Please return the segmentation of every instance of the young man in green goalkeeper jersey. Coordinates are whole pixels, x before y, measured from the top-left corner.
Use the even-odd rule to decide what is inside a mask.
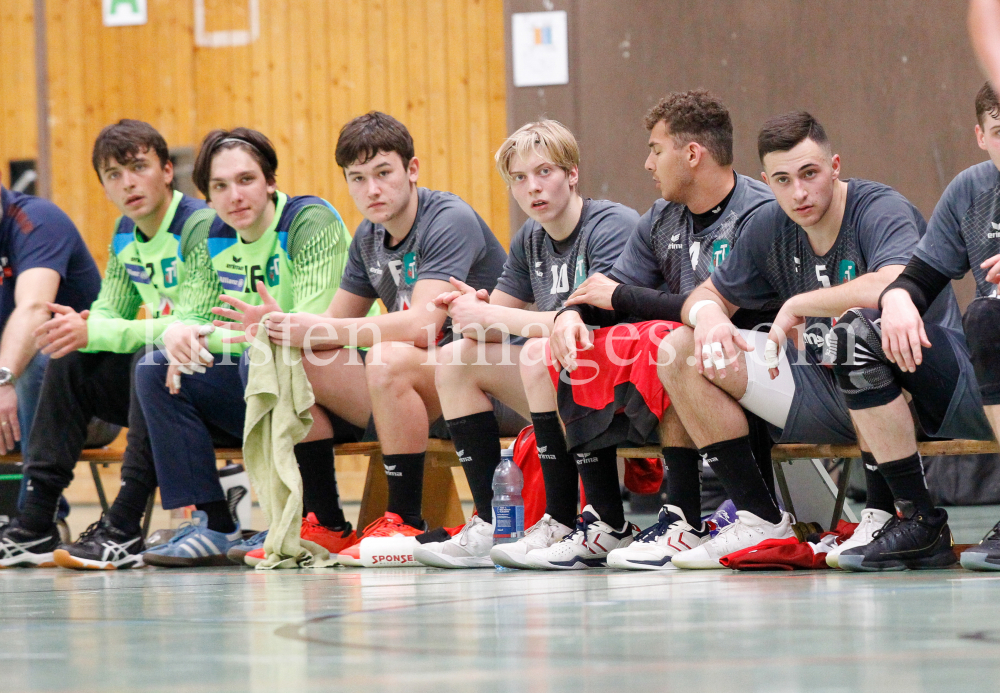
[[[192,528],[144,554],[145,563],[162,566],[220,565],[240,540],[240,529],[231,512],[217,474],[213,444],[241,445],[245,415],[244,388],[237,359],[245,347],[244,330],[212,329],[213,313],[221,294],[268,311],[320,312],[327,307],[338,287],[346,260],[350,236],[339,214],[328,202],[313,196],[290,197],[276,190],[277,155],[265,135],[245,127],[229,131],[215,130],[204,139],[195,165],[194,180],[218,214],[205,240],[184,256],[190,280],[182,288],[176,323],[164,333],[164,349],[152,355],[152,365],[141,365],[136,372],[136,393],[146,413],[157,476],[164,509],[196,505]],[[302,535],[334,552],[354,541],[353,530],[340,509],[333,465],[333,446],[329,440],[297,445],[295,451],[303,479],[305,511]]]
[[[150,125],[136,120],[124,120],[103,129],[94,144],[93,165],[108,198],[121,212],[109,250],[109,258],[97,301],[81,313],[63,305],[52,305],[53,317],[35,332],[37,346],[52,357],[43,382],[34,428],[27,446],[25,473],[28,483],[23,511],[12,524],[19,529],[10,539],[26,547],[24,555],[7,557],[18,564],[39,564],[55,562],[72,567],[118,568],[141,564],[142,539],[139,522],[150,494],[156,487],[144,417],[133,392],[132,377],[136,361],[174,318],[170,311],[186,275],[180,248],[204,240],[213,214],[201,201],[172,190],[173,172],[164,138]],[[73,478],[74,467],[87,437],[88,423],[94,417],[130,428],[122,470],[122,487],[112,508],[67,551],[52,555],[59,539],[52,521],[60,495]],[[136,319],[142,306],[150,319]],[[46,540],[27,548],[29,538]]]

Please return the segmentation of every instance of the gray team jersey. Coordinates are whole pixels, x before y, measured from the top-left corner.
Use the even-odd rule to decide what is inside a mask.
[[[401,244],[389,249],[385,242],[392,239],[383,226],[365,220],[358,227],[350,246],[347,264],[339,287],[351,293],[371,299],[380,298],[390,312],[410,309],[413,287],[419,279],[436,279],[446,281],[452,276],[477,289],[493,290],[504,264],[506,253],[485,222],[467,203],[452,193],[419,188],[417,216],[410,232]]]
[[[960,279],[971,268],[979,297],[997,296],[997,285],[985,281],[986,272],[980,266],[983,261],[1000,253],[1000,172],[990,160],[966,169],[950,183],[936,207],[927,228],[927,233],[921,240],[914,254],[940,272],[953,279]]]
[[[907,263],[926,227],[922,215],[907,199],[890,187],[880,183],[852,178],[848,183],[847,199],[841,230],[832,248],[821,258],[814,254],[805,231],[785,214],[776,202],[771,202],[760,209],[748,225],[726,264],[716,269],[711,280],[723,297],[739,307],[757,310],[776,310],[792,296],[845,282],[888,265],[903,265]],[[933,303],[926,317],[929,321],[957,330],[961,330],[961,318],[954,295],[949,286]],[[820,362],[825,336],[831,323],[831,318],[809,318],[804,336],[808,353],[816,363]]]
[[[685,205],[658,200],[642,217],[612,271],[613,278],[620,282],[678,294],[690,292],[711,275],[715,269],[726,259],[750,218],[761,205],[774,199],[770,189],[762,182],[737,174],[735,188],[725,210],[717,221],[697,234],[693,233],[693,220],[690,212]]]
[[[585,278],[596,272],[607,274],[621,253],[629,236],[636,227],[640,217],[635,211],[623,205],[605,200],[585,200],[580,220],[570,239],[569,247],[562,253],[558,252],[551,239],[539,223],[529,219],[519,229],[511,243],[511,251],[497,285],[497,289],[527,303],[535,303],[539,311],[552,311],[561,308],[568,297]]]

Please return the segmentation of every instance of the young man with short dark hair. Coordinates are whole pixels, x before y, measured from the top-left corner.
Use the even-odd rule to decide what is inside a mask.
[[[763,176],[777,199],[759,210],[726,263],[688,297],[681,315],[695,329],[677,329],[663,342],[677,352],[671,363],[660,366],[660,374],[680,418],[704,460],[711,465],[738,509],[738,520],[709,541],[674,556],[673,564],[681,568],[720,568],[719,558],[767,539],[792,537],[792,516],[778,509],[753,461],[742,406],[781,430],[779,442],[848,443],[855,439],[850,414],[823,353],[832,321],[854,306],[875,307],[882,290],[901,273],[926,225],[918,210],[899,193],[882,184],[858,179],[840,181],[840,164],[821,125],[810,114],[800,111],[773,117],[763,125],[758,138],[758,152],[764,168]],[[889,520],[893,496],[869,452],[865,452],[869,504],[853,540],[863,541]],[[737,308],[778,309],[769,334],[736,331],[730,318]],[[933,308],[934,320],[957,329],[960,323],[954,296],[948,289]]]
[[[53,561],[66,567],[107,569],[139,566],[144,545],[139,523],[149,497],[156,488],[144,418],[134,395],[132,377],[136,362],[174,319],[172,309],[186,275],[180,247],[205,235],[212,214],[201,201],[172,190],[173,170],[164,138],[148,123],[125,119],[104,128],[95,141],[91,162],[107,197],[123,215],[116,222],[104,279],[97,300],[86,310],[72,302],[50,306],[54,315],[35,331],[38,347],[51,357],[43,383],[34,432],[28,442],[25,469],[29,485],[23,512],[11,526],[19,528],[4,535],[12,542],[30,534],[51,538],[25,554],[23,561]],[[128,427],[128,443],[122,464],[122,486],[111,508],[74,543],[55,551],[53,518],[60,493],[69,485],[87,435],[88,423],[94,417]],[[150,315],[146,320],[135,319],[142,305]]]
[[[589,506],[581,517],[585,529],[558,543],[540,547],[532,537],[497,548],[532,568],[573,569],[607,564],[625,568],[668,569],[676,547],[700,542],[707,534],[700,521],[701,493],[701,462],[673,412],[647,400],[651,383],[659,387],[654,365],[641,350],[677,321],[685,296],[714,271],[725,258],[755,210],[772,198],[765,185],[734,172],[732,122],[727,108],[717,96],[703,90],[670,93],[658,102],[645,117],[649,148],[645,165],[662,195],[643,216],[608,276],[595,273],[578,287],[557,318],[550,344],[553,357],[564,369],[559,380],[559,413],[567,428],[565,441],[558,430],[538,442],[558,451],[556,459],[542,458],[543,471],[557,464],[568,446],[573,451]],[[617,474],[616,447],[627,440],[640,445],[658,435],[664,452],[668,498],[657,523],[634,542],[615,539],[612,530],[625,521]],[[556,413],[556,396],[544,362],[524,378],[535,411]],[[576,477],[552,484],[546,474],[546,498],[555,505],[576,505]],[[608,346],[613,328],[599,330],[591,337],[587,325],[607,326],[648,320],[636,330],[617,330],[612,348],[591,348],[595,342]],[[581,372],[576,370],[585,360],[592,362]],[[594,550],[594,539],[607,550]],[[657,403],[669,402],[660,391]],[[626,375],[622,363],[630,364]]]
[[[521,355],[529,350],[524,340],[549,336],[553,319],[569,294],[589,276],[610,270],[639,219],[633,209],[605,200],[584,199],[579,192],[579,147],[573,134],[558,121],[545,120],[526,124],[505,140],[495,155],[497,168],[522,211],[529,217],[512,239],[511,251],[496,287],[487,300],[462,282],[451,280],[459,290],[440,296],[435,303],[446,306],[454,328],[466,336],[442,347],[436,377],[437,389],[446,421],[471,489],[477,512],[458,535],[445,541],[425,543],[414,549],[414,558],[425,564],[444,568],[493,567],[492,477],[500,460],[500,427],[494,412],[494,397],[534,422],[536,438],[556,435],[562,440],[560,424],[554,413],[532,416],[519,370]],[[563,486],[553,481],[553,474],[564,475],[573,495],[566,503],[549,505],[548,511],[528,533],[544,534],[555,540],[569,533],[576,513],[576,468],[571,459],[561,467],[543,466],[548,486]],[[497,547],[498,560],[503,561],[502,546]],[[541,455],[550,455],[542,442]]]
[[[975,97],[977,123],[975,129],[978,146],[989,154],[990,160],[966,169],[951,182],[936,207],[924,236],[904,270],[879,298],[880,310],[851,310],[833,331],[830,349],[836,359],[835,371],[858,430],[866,438],[893,493],[897,515],[872,542],[841,552],[838,566],[846,570],[871,571],[924,567],[943,567],[955,563],[946,510],[934,507],[923,476],[923,467],[916,445],[911,407],[916,411],[922,432],[931,437],[987,439],[1000,432],[1000,360],[996,359],[1000,310],[996,285],[1000,280],[1000,171],[1000,100],[987,82]],[[928,308],[951,283],[971,270],[976,284],[976,297],[966,310],[963,333],[932,323]],[[1000,524],[978,545],[961,554],[963,568],[1000,571]],[[908,404],[900,390],[908,391],[913,400]]]
[[[420,166],[408,130],[397,119],[376,111],[354,118],[341,129],[335,156],[345,175],[350,195],[365,218],[354,234],[341,284],[324,314],[274,313],[267,320],[271,341],[307,349],[303,363],[315,394],[314,423],[307,440],[318,440],[343,427],[362,432],[373,415],[381,446],[389,490],[387,513],[365,531],[361,542],[339,553],[342,564],[362,565],[366,547],[379,537],[414,537],[424,532],[421,501],[427,436],[448,437],[433,379],[438,348],[452,339],[445,308],[433,306],[434,298],[453,289],[448,279],[455,278],[475,289],[493,290],[507,255],[486,224],[470,206],[452,193],[417,187]],[[376,299],[382,300],[389,313],[365,318]],[[358,351],[339,348],[349,345],[359,347]]]

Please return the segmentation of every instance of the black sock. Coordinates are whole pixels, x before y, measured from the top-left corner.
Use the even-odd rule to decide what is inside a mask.
[[[862,451],[862,460],[866,481],[867,495],[866,508],[876,509],[895,514],[893,493],[879,469],[879,466],[873,454],[869,452]]]
[[[625,522],[623,505],[619,484],[616,445],[591,451],[579,452],[575,454],[575,459],[587,501],[597,512],[602,520],[616,530],[621,528]]]
[[[500,462],[500,438],[499,425],[493,410],[447,420],[446,422],[471,490],[476,509],[480,518],[492,524],[492,483],[493,475]]]
[[[711,466],[738,510],[749,511],[767,522],[776,523],[781,521],[782,515],[767,488],[752,454],[749,437],[745,436],[740,438],[719,442],[700,449],[703,460]]]
[[[236,524],[226,500],[221,500],[205,503],[200,503],[195,506],[197,510],[205,512],[208,517],[208,529],[226,534],[234,532],[236,528]]]
[[[303,498],[304,508],[308,507],[310,512],[314,513],[319,524],[329,529],[340,530],[345,529],[347,524],[340,502],[334,466],[333,438],[301,443],[293,447],[303,483]]]
[[[546,494],[546,512],[555,520],[569,527],[573,527],[577,513],[578,497],[578,472],[573,456],[568,453],[564,434],[557,413],[552,411],[531,414]]]
[[[61,493],[60,489],[53,488],[43,483],[29,479],[23,512],[18,516],[18,525],[32,532],[39,533],[49,532],[53,526]]]
[[[405,523],[418,529],[423,528],[422,509],[422,499],[425,453],[420,453],[383,455],[383,461],[387,479],[388,491],[387,511],[399,515]]]
[[[745,412],[749,429],[750,446],[761,475],[772,499],[777,499],[775,487],[775,477],[771,454],[773,443],[767,421],[749,411]]]
[[[155,490],[146,487],[134,479],[123,478],[118,494],[109,509],[106,518],[113,527],[132,536],[138,535],[141,531],[141,520],[146,510],[150,494]]]
[[[666,480],[667,503],[678,507],[683,512],[688,523],[696,529],[700,528],[701,506],[702,469],[701,457],[695,449],[671,447],[664,447],[662,450],[664,461]]]
[[[911,501],[919,512],[931,512],[935,508],[927,488],[921,459],[918,452],[909,457],[879,464],[878,468],[896,500],[906,500]]]

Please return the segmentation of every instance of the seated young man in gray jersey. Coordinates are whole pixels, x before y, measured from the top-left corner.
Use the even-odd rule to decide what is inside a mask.
[[[766,179],[777,200],[759,209],[726,263],[689,297],[682,311],[684,322],[695,329],[677,329],[663,342],[677,353],[671,362],[660,367],[660,376],[685,427],[706,463],[710,464],[738,509],[738,520],[709,541],[674,556],[673,565],[682,568],[720,568],[719,558],[767,539],[792,537],[793,517],[777,508],[754,464],[742,407],[761,416],[779,430],[778,442],[851,443],[856,438],[848,408],[831,369],[824,366],[823,351],[831,321],[854,306],[875,307],[882,291],[901,273],[925,228],[923,217],[901,194],[882,184],[858,179],[840,181],[840,164],[821,125],[806,112],[794,112],[770,118],[759,131],[758,148]],[[869,503],[854,538],[861,541],[887,522],[893,509],[890,470],[879,471],[869,451],[865,453]],[[779,308],[769,335],[735,330],[730,318],[737,308]],[[958,329],[960,317],[950,288],[938,298],[930,316],[936,323]]]
[[[556,319],[550,352],[564,369],[559,380],[559,414],[567,429],[564,441],[555,413],[557,399],[546,363],[524,367],[535,371],[524,376],[534,412],[549,412],[556,424],[550,434],[535,426],[539,443],[556,452],[552,461],[541,455],[543,471],[569,449],[577,453],[576,460],[589,506],[582,515],[588,529],[554,546],[540,546],[530,537],[501,549],[509,554],[527,551],[531,567],[566,570],[614,563],[620,568],[669,569],[674,547],[698,543],[708,532],[701,527],[701,473],[699,456],[671,409],[650,405],[642,394],[650,382],[660,389],[654,363],[636,354],[678,320],[683,299],[721,263],[755,210],[773,197],[765,184],[733,172],[733,125],[727,108],[717,97],[703,90],[669,93],[645,117],[650,149],[645,164],[662,196],[643,217],[608,276],[595,273],[576,290]],[[658,434],[663,447],[668,497],[658,523],[633,544],[613,534],[625,517],[617,477],[616,446],[628,440],[641,445]],[[551,508],[558,502],[576,507],[576,476],[555,484],[546,470],[546,498]],[[613,350],[606,348],[611,342],[610,327],[590,335],[587,325],[611,325],[640,320],[663,320],[634,330],[616,329]],[[577,367],[585,361],[590,361],[578,374]],[[769,459],[769,445],[760,457]]]
[[[840,553],[840,568],[867,571],[951,565],[955,562],[946,511],[934,507],[923,477],[910,406],[916,411],[921,432],[929,437],[987,439],[1000,432],[1000,359],[996,348],[1000,334],[1000,307],[996,285],[1000,280],[1000,103],[993,89],[986,83],[975,98],[978,144],[991,158],[964,171],[951,182],[936,207],[924,235],[905,269],[880,297],[880,310],[852,310],[836,325],[829,347],[837,360],[835,371],[858,429],[867,440],[893,492],[898,517],[875,540]],[[964,318],[965,334],[931,322],[928,308],[940,294],[971,269],[976,285],[976,299],[969,305]],[[1000,523],[980,543],[961,554],[962,566],[973,569],[1000,571]],[[900,390],[904,389],[913,397],[909,407]]]
[[[531,416],[538,438],[550,430],[563,438],[555,413],[531,414],[518,367],[526,338],[548,337],[554,316],[572,290],[594,273],[609,271],[638,221],[638,214],[628,207],[605,200],[584,199],[579,192],[579,147],[573,134],[557,121],[547,120],[524,125],[508,138],[496,153],[496,166],[522,211],[529,217],[512,239],[510,254],[496,288],[488,297],[453,279],[458,290],[438,297],[437,304],[447,307],[453,329],[466,336],[441,348],[436,379],[442,409],[472,491],[478,514],[469,519],[464,531],[448,541],[421,544],[413,553],[421,563],[444,568],[493,567],[492,476],[500,461],[499,426],[494,412],[493,397],[525,417]],[[561,474],[572,491],[570,502],[546,515],[529,532],[560,538],[569,533],[576,513],[576,468],[571,458],[561,459],[561,466],[543,465],[546,480]]]
[[[343,278],[325,314],[272,313],[267,321],[271,341],[307,349],[303,362],[316,397],[313,427],[304,442],[333,438],[336,428],[351,427],[361,435],[372,416],[381,443],[389,490],[387,513],[366,529],[360,542],[339,554],[341,563],[362,566],[362,554],[372,538],[395,536],[412,537],[423,533],[422,494],[425,454],[429,431],[440,437],[446,436],[434,381],[437,348],[452,339],[445,308],[433,306],[434,298],[454,288],[447,282],[453,276],[477,290],[493,290],[507,255],[482,218],[463,200],[451,193],[417,187],[420,167],[409,132],[400,121],[377,111],[353,119],[341,129],[335,156],[345,175],[350,193],[364,219],[353,236]],[[365,317],[376,300],[381,298],[389,314]],[[366,348],[367,354],[343,346]]]

